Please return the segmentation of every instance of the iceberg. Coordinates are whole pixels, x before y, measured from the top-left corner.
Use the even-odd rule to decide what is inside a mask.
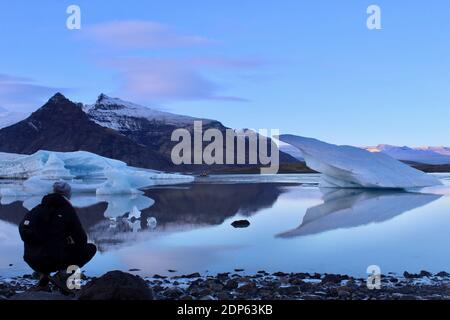
[[[281,135],[279,139],[299,149],[302,153],[308,167],[318,172],[322,173],[320,187],[343,188],[377,188],[398,189],[419,188],[440,185],[442,184],[439,179],[433,176],[417,170],[383,153],[373,153],[356,147],[348,146],[339,146],[323,142],[316,139],[303,137],[292,135]]]
[[[33,195],[37,196],[46,194],[52,191],[52,186],[55,181],[64,180],[71,184],[73,194],[83,193],[88,194],[93,193],[97,195],[130,194],[141,194],[140,189],[156,185],[188,183],[194,181],[194,177],[186,175],[164,173],[159,171],[130,167],[124,162],[107,158],[86,151],[66,152],[55,152],[42,150],[30,155],[0,153],[0,179],[18,179],[25,180],[22,184],[14,183],[0,189],[0,197],[21,197]]]

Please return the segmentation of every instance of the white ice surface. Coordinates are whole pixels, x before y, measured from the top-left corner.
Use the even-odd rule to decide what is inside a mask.
[[[301,151],[308,166],[312,169],[322,173],[320,187],[353,188],[384,188],[397,189],[416,188],[440,185],[442,184],[439,179],[433,176],[417,170],[399,161],[394,159],[383,153],[372,153],[357,147],[347,146],[339,146],[327,143],[314,139],[291,135],[282,135],[279,139],[296,147]]]
[[[39,151],[32,155],[23,155],[0,153],[0,178],[7,179],[25,179],[23,183],[0,188],[0,196],[5,197],[17,197],[35,195],[41,195],[51,192],[53,183],[58,180],[64,180],[70,183],[72,187],[72,193],[94,193],[98,195],[123,194],[137,194],[141,193],[140,189],[156,185],[186,183],[192,182],[195,177],[178,174],[168,174],[153,170],[149,170],[130,167],[123,162],[99,156],[95,154],[83,151],[71,152],[61,152]]]

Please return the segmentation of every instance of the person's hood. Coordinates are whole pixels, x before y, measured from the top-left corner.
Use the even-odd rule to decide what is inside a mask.
[[[55,193],[53,193],[43,197],[41,204],[46,207],[57,207],[61,206],[66,205],[69,203],[68,201],[63,195]]]

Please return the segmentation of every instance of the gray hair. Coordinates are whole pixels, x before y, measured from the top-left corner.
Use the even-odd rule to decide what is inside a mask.
[[[72,197],[71,196],[71,186],[67,183],[63,181],[58,181],[53,184],[53,192],[56,193],[60,194],[68,198]]]

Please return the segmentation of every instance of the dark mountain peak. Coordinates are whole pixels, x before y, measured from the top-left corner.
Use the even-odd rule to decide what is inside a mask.
[[[62,102],[71,101],[64,96],[64,95],[59,92],[58,92],[48,100],[48,103],[58,103]]]
[[[98,97],[96,103],[102,103],[104,101],[109,99],[109,96],[105,95],[107,94],[101,93]]]
[[[127,102],[123,101],[122,100],[117,98],[113,98],[103,93],[101,93],[98,97],[96,103],[90,107],[94,109],[95,110],[118,110],[126,108],[127,104]]]
[[[82,150],[90,152],[106,157],[123,161],[132,166],[156,169],[163,169],[168,167],[170,161],[151,149],[139,144],[118,132],[101,126],[90,119],[79,104],[72,102],[61,94],[57,93],[42,107],[36,111],[26,119],[6,128],[0,129],[0,152],[31,154],[41,150],[68,152]]]
[[[60,93],[58,92],[53,96],[40,108],[34,112],[32,114],[29,118],[35,120],[46,122],[53,121],[61,122],[62,120],[70,122],[77,118],[88,118],[82,110],[82,104],[77,103],[70,100]]]

